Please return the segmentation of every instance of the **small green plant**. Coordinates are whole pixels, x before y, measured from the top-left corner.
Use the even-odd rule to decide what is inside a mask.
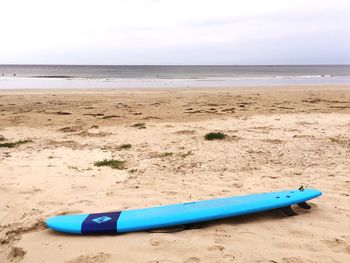
[[[340,139],[335,137],[330,137],[329,140],[334,143],[339,143],[340,141]]]
[[[140,129],[146,129],[146,127],[145,123],[136,123],[130,126],[133,127]]]
[[[163,157],[168,157],[173,155],[173,153],[171,152],[166,152],[162,153],[158,156]]]
[[[0,143],[0,149],[1,147],[8,148],[13,148],[22,144],[28,143],[33,141],[31,140],[21,140],[14,142]]]
[[[126,168],[125,165],[126,161],[123,161],[111,159],[105,159],[102,161],[97,161],[93,164],[98,167],[104,166],[108,166],[114,169],[116,169],[121,170]]]
[[[172,152],[163,152],[161,153],[154,153],[152,154],[152,158],[161,158],[170,157],[174,155],[174,153]]]
[[[102,119],[108,119],[115,118],[119,118],[122,116],[116,115],[106,115],[108,116],[103,116]]]
[[[183,158],[187,158],[186,157],[193,154],[192,151],[188,151],[185,153],[180,153],[179,156]]]
[[[133,146],[130,144],[123,144],[118,147],[120,149],[129,149]]]
[[[223,134],[225,133],[217,132],[210,132],[212,133],[208,133],[205,135],[205,139],[208,140],[220,140],[225,139],[227,135]]]

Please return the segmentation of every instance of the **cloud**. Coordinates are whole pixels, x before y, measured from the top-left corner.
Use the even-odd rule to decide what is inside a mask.
[[[27,1],[11,0],[0,0],[1,11],[0,20],[1,27],[0,56],[0,63],[101,64],[277,64],[350,63],[350,5],[348,1],[338,0],[331,1],[313,0],[296,1],[288,0],[283,1],[275,0],[239,0],[235,1],[227,0],[214,1],[208,0],[180,0],[176,1],[166,0],[101,0],[50,1],[38,0]]]

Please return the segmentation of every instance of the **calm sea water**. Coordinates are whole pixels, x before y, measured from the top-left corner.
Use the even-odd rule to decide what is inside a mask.
[[[241,86],[268,85],[309,84],[350,84],[350,65],[321,65],[269,66],[76,66],[54,65],[0,65],[0,89],[60,88],[100,88],[165,87],[218,87]]]

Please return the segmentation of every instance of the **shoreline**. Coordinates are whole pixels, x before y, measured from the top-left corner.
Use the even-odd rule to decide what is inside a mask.
[[[118,88],[119,87],[102,88],[45,88],[11,89],[6,89],[0,88],[0,93],[22,93],[26,94],[26,92],[33,93],[51,93],[55,92],[62,93],[78,93],[83,92],[94,93],[119,92],[128,91],[145,91],[149,92],[156,91],[154,92],[163,91],[209,91],[232,90],[238,90],[242,91],[249,90],[264,90],[268,89],[281,90],[286,90],[286,91],[295,89],[302,90],[318,90],[341,89],[348,90],[350,87],[350,83],[327,84],[327,83],[316,83],[312,84],[301,84],[279,85],[259,85],[245,86],[211,87],[147,87],[128,87]]]
[[[141,78],[125,78],[115,79],[111,78],[93,79],[87,79],[73,78],[69,79],[61,78],[0,78],[0,89],[44,89],[48,88],[57,89],[75,89],[79,88],[84,89],[94,89],[98,87],[103,89],[124,88],[180,88],[184,87],[193,88],[213,88],[232,87],[277,86],[313,85],[348,85],[350,82],[350,76],[337,76],[325,77],[306,76],[302,77],[238,77],[234,78],[220,77],[198,78],[151,78],[147,79]]]

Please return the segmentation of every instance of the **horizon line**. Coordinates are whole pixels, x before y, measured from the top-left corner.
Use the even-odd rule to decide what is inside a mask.
[[[275,64],[51,64],[53,63],[45,64],[19,63],[11,64],[13,63],[7,64],[1,64],[0,62],[0,66],[132,66],[147,66],[151,67],[164,66],[201,66],[205,67],[206,66],[350,66],[350,62],[349,64],[342,63],[338,64],[332,64],[334,63],[328,64]]]

